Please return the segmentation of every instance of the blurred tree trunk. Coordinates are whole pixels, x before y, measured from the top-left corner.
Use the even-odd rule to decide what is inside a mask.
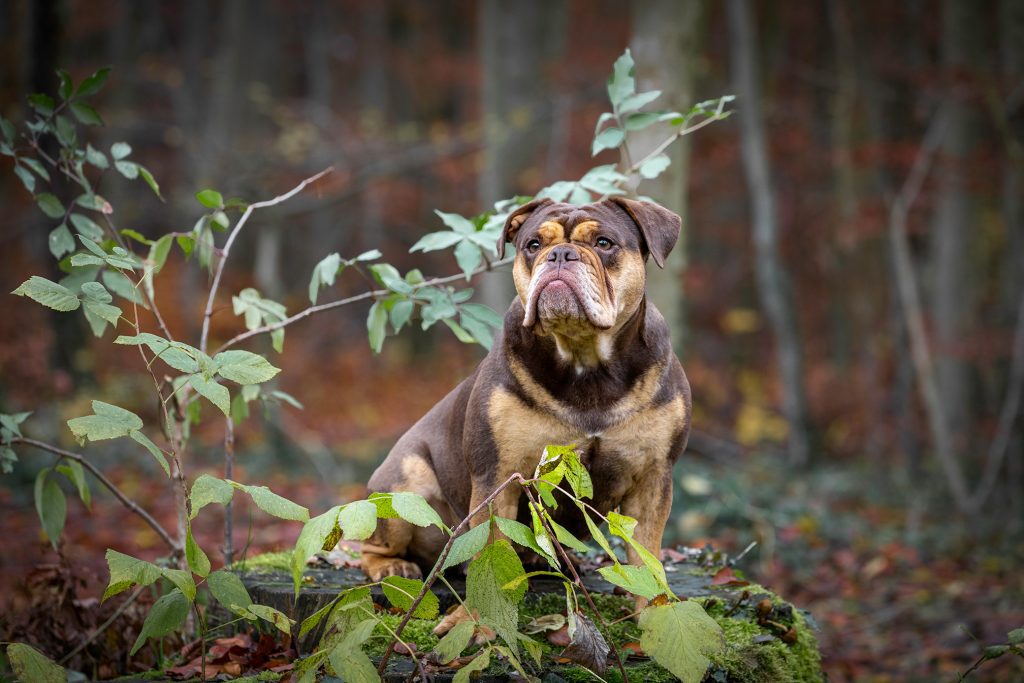
[[[694,83],[703,35],[702,29],[706,3],[702,0],[680,3],[673,0],[639,0],[632,3],[633,33],[631,45],[636,65],[637,92],[658,89],[663,92],[655,106],[685,112],[694,102]],[[679,241],[666,262],[664,270],[653,267],[648,270],[648,292],[669,326],[676,351],[682,355],[687,336],[683,277],[687,262],[687,204],[690,148],[689,137],[684,137],[667,151],[672,165],[658,178],[641,183],[642,194],[650,196],[682,217],[683,227]],[[642,158],[664,139],[665,130],[656,126],[631,136],[631,156],[635,159]]]
[[[975,203],[966,181],[971,154],[977,141],[980,112],[970,104],[967,91],[977,83],[978,55],[984,53],[982,22],[983,5],[972,0],[944,0],[942,6],[941,58],[947,80],[941,105],[945,126],[937,177],[938,191],[931,227],[933,244],[932,263],[932,308],[937,344],[937,378],[944,417],[948,422],[956,451],[966,446],[968,415],[969,369],[962,356],[962,344],[970,328],[972,297],[969,238],[976,211]]]
[[[731,63],[741,137],[741,148],[744,170],[750,194],[757,277],[759,294],[775,339],[782,395],[783,413],[789,424],[788,457],[792,465],[801,466],[809,462],[810,452],[806,398],[803,383],[802,351],[796,315],[792,301],[788,280],[779,256],[778,223],[773,185],[761,109],[760,91],[755,67],[757,43],[750,3],[746,0],[730,0],[728,5]]]
[[[482,68],[482,109],[484,146],[478,184],[480,209],[489,208],[496,201],[515,194],[532,194],[540,189],[541,178],[535,167],[539,162],[538,155],[548,137],[544,126],[538,125],[539,110],[550,98],[549,77],[543,68],[564,49],[566,1],[509,3],[498,0],[483,0],[479,5],[479,51]],[[507,308],[515,292],[508,272],[487,274],[480,279],[482,303],[502,312]]]

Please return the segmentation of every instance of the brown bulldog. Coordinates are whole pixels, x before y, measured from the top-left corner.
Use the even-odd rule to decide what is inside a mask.
[[[678,238],[682,220],[676,214],[649,202],[613,198],[583,207],[539,199],[519,207],[507,220],[497,251],[503,257],[506,241],[515,243],[514,280],[518,294],[505,315],[503,331],[477,370],[430,410],[400,439],[369,481],[371,492],[411,491],[423,496],[450,526],[454,526],[515,471],[532,477],[546,444],[575,444],[593,480],[593,505],[603,513],[616,509],[638,520],[635,538],[657,556],[672,499],[672,467],[687,443],[691,402],[688,381],[672,348],[664,318],[645,296],[645,263],[649,254],[660,267]],[[400,519],[384,519],[363,547],[362,568],[371,581],[390,575],[418,577],[432,566],[446,540],[439,529],[416,527]],[[492,504],[495,515],[516,518],[527,509],[517,486],[510,486]],[[557,511],[564,525],[585,537],[585,527],[575,506],[563,505]],[[486,509],[471,521],[473,526],[487,520]],[[630,562],[640,564],[638,554],[628,548]]]

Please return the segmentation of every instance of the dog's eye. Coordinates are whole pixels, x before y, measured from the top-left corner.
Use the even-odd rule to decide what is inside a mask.
[[[536,239],[532,239],[527,243],[526,248],[530,253],[535,253],[539,249],[541,245],[540,241]]]
[[[596,246],[603,249],[608,249],[614,246],[612,241],[606,237],[599,237],[596,241]]]

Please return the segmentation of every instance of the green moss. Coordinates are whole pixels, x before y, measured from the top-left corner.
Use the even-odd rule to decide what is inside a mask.
[[[236,562],[230,568],[241,572],[242,571],[262,572],[267,571],[278,571],[291,572],[291,564],[292,554],[289,550],[280,552],[271,552],[262,554]]]

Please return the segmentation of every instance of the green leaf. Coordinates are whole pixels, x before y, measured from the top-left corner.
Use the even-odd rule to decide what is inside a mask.
[[[457,245],[454,252],[456,260],[468,280],[482,260],[482,255],[480,249],[474,244],[468,240],[464,240]]]
[[[546,557],[550,557],[551,553],[544,549],[538,544],[533,530],[529,527],[515,520],[500,517],[496,517],[495,520],[500,531],[511,540],[520,545],[530,549],[542,556]]]
[[[227,388],[212,379],[206,379],[200,372],[189,376],[189,382],[194,389],[202,396],[206,398],[223,412],[225,416],[230,416],[230,394]]]
[[[66,521],[67,508],[66,499],[63,492],[55,481],[48,476],[51,471],[48,467],[39,472],[35,480],[34,495],[36,510],[42,524],[44,532],[54,548],[57,549],[58,542]]]
[[[75,117],[83,124],[100,126],[104,125],[103,120],[95,109],[91,106],[82,102],[74,102],[69,106]]]
[[[89,300],[86,300],[83,304],[87,313],[90,313],[112,325],[116,325],[120,319],[122,312],[120,308],[116,306],[108,304],[104,304]]]
[[[606,149],[615,149],[623,142],[625,135],[624,131],[620,128],[612,126],[604,129],[594,137],[592,148],[592,155],[596,155]]]
[[[441,321],[450,328],[460,342],[467,344],[471,344],[476,343],[476,339],[457,323],[453,320],[449,318],[445,318]]]
[[[557,540],[563,545],[571,548],[579,552],[584,553],[590,552],[591,547],[579,539],[566,529],[549,517],[547,521],[555,532]]]
[[[86,148],[86,161],[97,168],[104,169],[109,168],[109,162],[105,154],[88,144]]]
[[[191,576],[186,572],[177,569],[161,568],[151,563],[108,549],[106,555],[110,576],[110,582],[101,600],[105,600],[123,591],[133,585],[149,586],[162,577],[168,579],[190,600],[195,598],[195,585]]]
[[[82,214],[72,213],[69,219],[76,231],[82,236],[94,241],[103,239],[103,229],[93,220]]]
[[[410,609],[415,598],[421,591],[424,585],[422,580],[395,576],[389,576],[384,579],[381,585],[382,590],[385,596],[394,606],[406,611]],[[435,619],[439,612],[439,602],[437,596],[428,590],[425,594],[423,599],[413,613],[414,617],[424,619]]]
[[[328,541],[331,547],[339,540],[341,532],[338,522],[338,515],[341,510],[341,506],[336,506],[331,508],[326,512],[310,519],[305,523],[300,533],[293,550],[291,560],[291,570],[296,597],[298,596],[301,584],[302,574],[306,566],[307,559],[319,552],[327,550]],[[374,523],[376,518],[374,513]]]
[[[665,592],[651,573],[648,567],[644,566],[624,565],[616,563],[612,566],[602,567],[597,570],[605,580],[634,594],[650,599]]]
[[[76,127],[67,117],[58,115],[56,118],[55,129],[55,133],[58,141],[62,147],[71,148],[76,145],[77,139]]]
[[[592,498],[594,494],[592,481],[589,473],[580,460],[578,453],[574,450],[569,450],[563,452],[562,459],[566,466],[565,473],[565,477],[575,495],[579,498]]]
[[[608,81],[608,92],[611,103],[617,110],[627,98],[635,93],[635,83],[633,75],[634,63],[630,50],[626,49],[613,65],[613,69]]]
[[[0,117],[0,131],[2,131],[3,137],[8,143],[12,143],[16,134],[16,128],[9,120],[3,117]]]
[[[137,293],[135,285],[132,281],[120,272],[109,270],[104,270],[101,275],[104,285],[115,294],[124,299],[140,306],[145,309],[149,308]]]
[[[163,198],[160,192],[160,186],[150,171],[146,168],[144,166],[138,165],[138,172],[146,183],[157,197],[163,202]]]
[[[7,656],[17,680],[32,683],[67,683],[68,675],[64,668],[47,657],[37,650],[25,644],[13,643],[7,647]]]
[[[341,256],[337,253],[332,253],[323,259],[314,267],[309,285],[308,293],[311,303],[315,304],[317,299],[319,288],[321,284],[331,286],[335,283],[336,277],[342,265]]]
[[[373,663],[360,647],[370,636],[377,623],[375,618],[364,620],[354,627],[328,654],[329,661],[336,674],[343,676],[345,683],[376,683],[381,680]]]
[[[114,160],[120,160],[125,158],[131,154],[132,150],[131,146],[125,142],[116,142],[111,145],[110,151],[111,155]]]
[[[414,302],[410,300],[401,300],[393,304],[389,313],[392,326],[397,334],[404,327],[408,322],[414,308]]]
[[[36,178],[25,168],[19,165],[14,165],[14,171],[15,173],[21,181],[26,190],[30,193],[34,193],[36,185]]]
[[[482,672],[490,666],[490,649],[483,649],[475,658],[459,669],[456,672],[453,678],[453,683],[470,683],[472,673]]]
[[[427,234],[420,238],[410,249],[410,254],[419,251],[426,252],[449,248],[454,245],[464,240],[464,235],[453,231],[440,231]]]
[[[490,519],[463,533],[455,539],[442,567],[443,570],[469,560],[479,553],[487,543],[490,532]]]
[[[49,233],[48,244],[50,252],[55,258],[59,259],[66,254],[73,252],[75,249],[75,241],[67,225],[63,223]]]
[[[138,178],[139,172],[139,166],[133,162],[129,161],[117,160],[119,161],[115,161],[115,168],[124,178],[132,180]]]
[[[644,112],[640,113],[634,113],[627,116],[625,121],[624,126],[627,131],[634,131],[641,130],[649,126],[659,120],[659,114],[655,112]]]
[[[34,93],[27,98],[33,109],[43,116],[49,116],[53,114],[56,103],[52,97],[42,93]]]
[[[243,350],[229,350],[217,354],[214,358],[218,374],[224,378],[245,385],[259,384],[268,381],[278,374],[280,370],[269,363],[263,356]]]
[[[91,193],[84,193],[75,199],[77,204],[85,208],[105,214],[109,214],[113,213],[113,208],[107,200],[97,194]]]
[[[86,508],[91,508],[91,492],[85,474],[85,470],[78,461],[67,459],[64,464],[56,466],[56,470],[64,474],[75,487],[79,494],[79,496]]]
[[[459,327],[470,336],[470,338],[485,348],[490,349],[493,343],[493,331],[489,326],[468,314],[464,311],[460,311],[460,323]]]
[[[411,492],[396,492],[391,494],[391,503],[394,510],[402,519],[417,526],[424,527],[433,525],[442,530],[447,529],[438,513],[422,496]]]
[[[223,207],[224,203],[223,196],[215,190],[211,189],[205,189],[196,193],[195,198],[204,206],[211,209],[219,209]]]
[[[241,579],[234,572],[227,570],[219,570],[209,574],[207,578],[207,584],[213,597],[223,606],[231,612],[238,615],[246,615],[253,602]]]
[[[363,500],[350,502],[342,508],[338,516],[338,523],[346,540],[363,540],[370,537],[376,529],[377,521],[377,508],[373,503]]]
[[[1018,645],[1024,643],[1024,628],[1019,628],[1011,631],[1007,634],[1007,643],[1014,645]]]
[[[179,628],[184,621],[190,610],[191,602],[180,590],[175,589],[160,598],[154,603],[145,620],[141,631],[130,652],[131,657],[138,651],[148,638],[160,638],[173,632]]]
[[[710,663],[709,656],[721,651],[725,645],[722,630],[697,601],[689,600],[655,607],[649,607],[642,611],[638,619],[641,632],[640,644],[643,650],[662,666],[686,683],[699,683],[703,678]]]
[[[464,235],[469,235],[477,230],[473,222],[460,215],[452,213],[446,213],[435,209],[435,213],[441,218],[445,225],[457,233]]]
[[[196,574],[202,577],[206,577],[210,574],[211,566],[210,560],[206,554],[196,542],[192,533],[191,524],[189,524],[186,533],[186,560],[189,568]]]
[[[470,563],[467,573],[466,588],[466,606],[478,611],[481,619],[493,628],[513,650],[517,650],[518,609],[516,605],[525,593],[526,583],[521,583],[515,590],[507,591],[501,588],[525,573],[516,553],[508,541],[501,539],[484,548],[476,559]]]
[[[84,444],[86,440],[97,441],[128,436],[131,431],[142,429],[143,421],[136,414],[108,403],[96,400],[92,401],[93,415],[70,419],[67,423],[72,432],[79,441]]]
[[[477,625],[472,621],[462,621],[455,625],[439,642],[433,651],[439,663],[446,664],[459,657],[469,644]]]
[[[271,624],[284,633],[290,635],[291,631],[291,627],[295,622],[277,609],[269,606],[258,604],[250,604],[247,609],[249,613]]]
[[[399,272],[394,266],[384,263],[371,265],[370,269],[376,279],[384,286],[390,290],[402,294],[407,295],[412,294],[414,290],[412,286],[402,278]]]
[[[86,97],[96,94],[104,85],[110,73],[110,67],[105,67],[98,70],[82,81],[75,92],[75,97]]]
[[[254,486],[241,484],[232,481],[228,482],[237,489],[241,490],[248,494],[259,508],[272,516],[282,519],[305,522],[309,520],[308,509],[299,505],[273,492],[265,486]]]
[[[114,344],[127,345],[146,345],[155,356],[171,367],[185,373],[197,373],[200,369],[197,359],[200,355],[199,349],[177,342],[170,342],[157,335],[149,333],[143,333],[133,336],[119,336],[114,340]]]
[[[634,94],[624,99],[620,104],[618,109],[620,113],[628,113],[639,109],[657,99],[662,93],[658,90],[654,90],[646,92]]]
[[[214,503],[222,505],[226,505],[231,501],[234,489],[230,483],[207,474],[199,476],[193,484],[189,496],[191,511],[189,518],[194,519],[200,510],[207,505]]]
[[[581,503],[577,501],[576,503],[580,510],[583,516],[589,531],[594,539],[609,557],[615,558],[616,556],[605,536],[601,531],[597,524],[595,524],[586,511]]]
[[[367,327],[370,346],[374,353],[380,353],[386,333],[386,326],[388,314],[386,309],[381,301],[376,301],[371,307],[367,319]]]
[[[647,179],[653,179],[660,175],[664,170],[668,168],[671,162],[669,158],[666,154],[660,154],[644,162],[640,167],[638,171],[641,177]]]
[[[168,234],[162,236],[152,244],[149,255],[149,259],[153,264],[153,268],[152,272],[155,274],[159,273],[166,261],[173,243],[173,235]]]
[[[65,212],[65,208],[58,198],[52,193],[45,192],[36,195],[36,203],[45,215],[51,218],[63,218]]]
[[[342,593],[323,607],[307,617],[301,622],[298,637],[302,638],[333,612],[339,600],[346,593]]]

